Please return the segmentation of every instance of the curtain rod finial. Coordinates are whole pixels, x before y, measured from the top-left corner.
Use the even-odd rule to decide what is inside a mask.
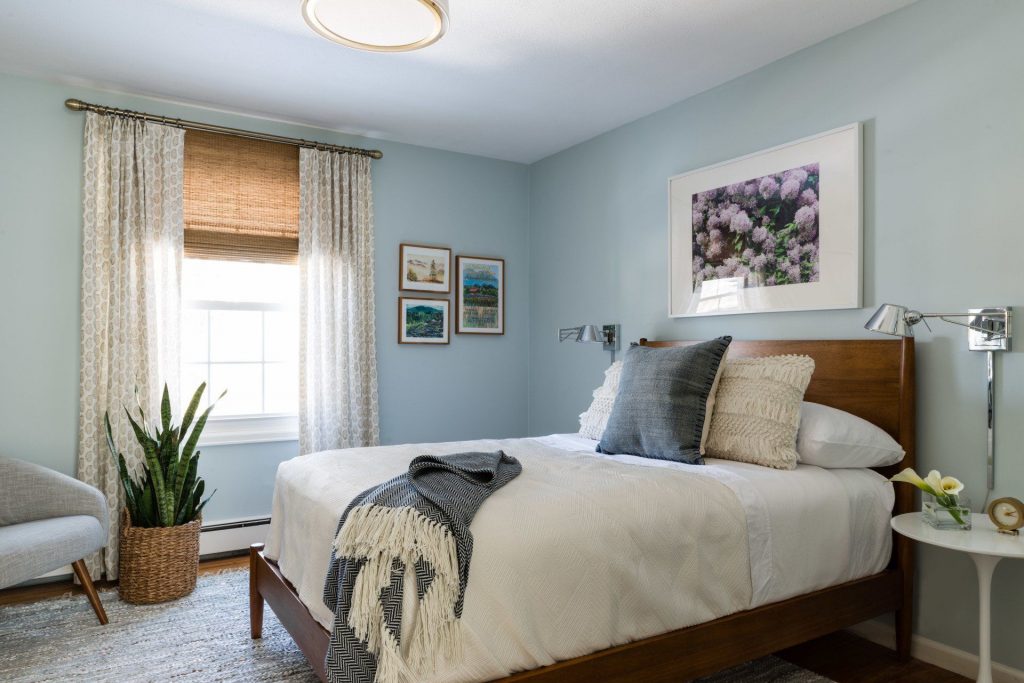
[[[88,109],[86,103],[78,99],[71,98],[66,100],[64,104],[69,109],[73,111],[80,111]]]

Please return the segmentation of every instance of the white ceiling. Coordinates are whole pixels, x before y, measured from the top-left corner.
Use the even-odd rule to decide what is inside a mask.
[[[529,163],[726,81],[906,5],[913,0],[487,0],[451,0],[450,31],[439,43],[420,51],[401,54],[364,53],[333,44],[313,33],[301,19],[299,0],[1,0],[0,5],[0,70],[167,98],[381,138]]]

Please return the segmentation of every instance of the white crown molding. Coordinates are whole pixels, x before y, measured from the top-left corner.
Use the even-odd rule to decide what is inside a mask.
[[[48,72],[0,65],[0,74],[43,82],[70,88],[83,88],[110,95],[136,98],[177,107],[186,107],[219,115],[236,116],[273,124],[303,127],[329,134],[343,135],[368,141],[385,142],[414,146],[422,146],[415,143],[404,142],[375,135],[373,131],[330,127],[312,120],[274,116],[260,111],[241,108],[228,107],[205,101],[169,97],[152,92],[132,89],[102,81],[54,74]],[[159,111],[147,111],[152,114],[168,115]],[[107,104],[102,101],[95,104]]]

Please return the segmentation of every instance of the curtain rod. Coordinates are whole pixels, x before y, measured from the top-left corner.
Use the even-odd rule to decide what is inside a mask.
[[[329,144],[302,139],[255,132],[210,124],[160,116],[129,110],[88,103],[77,99],[67,99],[64,104],[71,111],[88,111],[104,114],[133,118],[181,128],[291,145],[307,148],[356,154],[380,160],[383,155],[381,151]]]

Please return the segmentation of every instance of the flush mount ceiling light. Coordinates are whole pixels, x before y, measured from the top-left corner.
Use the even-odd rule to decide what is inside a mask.
[[[448,0],[302,0],[303,16],[308,25],[325,38],[350,47],[369,51],[392,52],[412,51],[433,44],[445,34],[448,23]]]

